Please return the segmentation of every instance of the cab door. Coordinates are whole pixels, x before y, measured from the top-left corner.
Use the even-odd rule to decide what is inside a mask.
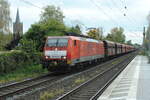
[[[79,62],[80,58],[80,41],[78,40],[74,40],[73,42],[74,50],[74,54],[76,63]]]

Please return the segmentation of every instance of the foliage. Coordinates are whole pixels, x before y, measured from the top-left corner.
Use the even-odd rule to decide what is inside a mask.
[[[28,50],[26,49],[30,49],[29,52],[30,50],[33,51],[42,51],[43,47],[45,43],[45,40],[46,36],[60,36],[64,35],[64,34],[63,30],[64,31],[66,30],[66,26],[64,25],[63,20],[64,17],[60,9],[61,8],[57,8],[53,6],[47,6],[46,8],[45,6],[44,12],[42,12],[40,21],[39,22],[32,25],[31,27],[24,36],[22,40],[20,42],[20,46],[21,50],[28,51]],[[29,48],[29,46],[27,47],[23,47],[28,45],[31,44]]]
[[[116,42],[121,43],[125,43],[125,35],[122,33],[124,32],[123,28],[119,27],[121,28],[114,27],[116,28],[114,28],[111,30],[111,34],[108,34],[106,38],[107,40]]]
[[[74,83],[77,84],[77,85],[82,83],[86,81],[85,80],[84,78],[77,78]]]
[[[148,63],[150,63],[150,24],[149,25],[148,29],[147,29],[147,35],[146,35],[146,52],[147,52],[147,57],[148,57],[149,62]],[[150,23],[150,22],[149,22]]]
[[[149,26],[146,33],[146,34],[145,47],[147,51],[150,51],[150,26]]]
[[[44,8],[44,12],[42,12],[40,22],[47,23],[47,21],[54,20],[56,20],[60,22],[63,22],[64,16],[60,8],[58,7],[56,7],[52,5],[49,5]]]
[[[4,33],[9,32],[10,32],[9,27],[10,29],[10,21],[11,23],[10,13],[9,4],[7,0],[0,0],[0,32]]]
[[[21,69],[22,68],[27,64],[27,65],[40,64],[42,54],[40,53],[35,53],[29,54],[25,52],[19,51],[11,51],[7,53],[4,53],[0,54],[0,74],[7,73],[11,72],[17,69]]]
[[[95,29],[90,29],[87,33],[88,36],[98,40],[103,40],[103,39],[102,33],[103,34],[102,28],[93,28]]]
[[[26,65],[21,66],[21,68],[18,68],[14,71],[8,73],[2,74],[0,76],[0,83],[5,83],[11,81],[21,81],[27,78],[30,78],[31,76],[31,78],[39,76],[45,73],[49,73],[48,72],[47,70],[42,68],[42,66],[38,64],[39,65],[34,65],[28,66],[30,65],[24,66]]]
[[[28,53],[32,53],[36,52],[36,48],[35,44],[37,44],[32,40],[28,40],[25,38],[21,39],[20,42],[21,46],[18,46],[16,49],[22,50]]]
[[[57,89],[59,90],[48,91],[44,92],[41,96],[40,94],[40,100],[47,100],[51,99],[57,95],[59,95],[65,92],[64,91],[63,89]]]
[[[50,20],[52,21],[48,21],[47,23],[37,23],[31,26],[31,27],[25,35],[23,39],[22,39],[20,43],[21,45],[22,50],[25,49],[26,52],[27,48],[25,47],[24,49],[24,46],[30,44],[31,44],[30,47],[28,46],[30,50],[31,45],[33,47],[31,48],[33,51],[35,46],[35,50],[40,51],[42,51],[42,49],[45,43],[45,37],[48,36],[60,36],[65,34],[61,31],[65,30],[65,28],[64,24],[59,22],[55,20]]]
[[[82,28],[78,25],[74,26],[76,27],[70,27],[72,28],[68,27],[68,30],[66,31],[71,32],[79,34],[82,34],[81,29]]]
[[[126,44],[131,45],[133,45],[131,40],[128,40],[126,43]]]
[[[147,54],[149,61],[150,63],[150,13],[147,18],[149,26],[148,27],[146,32],[146,36],[144,42],[144,44],[145,48],[144,46],[145,51]]]
[[[7,44],[11,41],[12,37],[12,34],[6,34],[0,33],[0,51],[5,50],[5,48],[6,44]]]

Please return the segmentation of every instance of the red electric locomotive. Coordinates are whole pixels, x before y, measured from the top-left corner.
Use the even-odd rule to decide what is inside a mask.
[[[75,67],[75,65],[81,64],[85,62],[97,61],[104,57],[105,53],[104,52],[104,43],[101,41],[96,40],[88,38],[72,36],[49,36],[51,37],[47,37],[46,43],[44,49],[44,66],[50,71],[58,71],[67,70],[73,67]]]
[[[74,36],[50,36],[48,37],[47,37],[44,49],[44,58],[43,65],[50,71],[56,71],[58,72],[67,71],[73,68],[77,68],[76,67],[80,68],[80,66],[74,66],[76,65],[80,65],[85,63],[89,63],[99,61],[102,59],[109,59],[129,52],[134,51],[134,47],[132,46],[127,45],[113,42],[109,41],[99,41],[94,39],[82,37]]]

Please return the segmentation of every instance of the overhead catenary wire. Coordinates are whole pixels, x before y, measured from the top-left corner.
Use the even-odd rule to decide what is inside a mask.
[[[91,3],[95,5],[93,6],[96,6],[107,18],[111,19],[111,20],[114,24],[119,26],[118,22],[115,20],[108,14],[102,9],[104,8],[102,8],[96,4],[94,0],[90,0],[88,1],[93,2]]]
[[[136,20],[135,22],[134,18],[131,17],[133,16],[128,16],[126,13],[125,16],[130,24],[133,25],[137,25]],[[124,11],[121,10],[124,10],[120,8],[114,0],[110,0],[114,6],[115,7],[122,12]],[[125,8],[123,9],[127,10],[127,7],[125,3],[124,2],[126,1],[123,1],[121,2],[125,4]],[[133,30],[127,29],[130,31],[135,34],[134,32],[131,31]],[[136,36],[138,36],[137,33]],[[124,13],[125,13],[126,12],[124,12]]]
[[[120,3],[124,5],[124,10],[127,11],[129,10],[129,7],[127,5],[126,0],[119,0]],[[131,21],[137,24],[136,22],[137,22],[133,16],[130,16]]]
[[[111,20],[115,25],[120,26],[116,20],[115,20],[109,15],[104,11],[103,10],[103,8],[99,7],[94,1],[90,0],[92,2],[93,2],[96,7],[103,12],[104,15],[106,15],[110,20],[111,18]],[[31,1],[23,0],[19,0],[31,6],[33,6],[39,9],[43,10],[44,9],[38,6],[33,3],[29,2]],[[81,25],[84,26],[87,30],[88,27],[84,24]]]
[[[135,25],[134,24],[136,25],[137,24],[135,20],[134,22],[134,19],[133,19],[126,14],[124,17],[126,17],[128,21],[131,25]],[[110,0],[115,7],[119,10],[122,11],[122,10],[117,4],[114,0]],[[133,33],[132,31],[128,29],[130,31]],[[127,7],[126,4],[125,7]],[[137,33],[136,36],[138,36]],[[125,8],[125,10],[126,10],[126,9]],[[134,34],[135,34],[135,33],[134,32]]]
[[[44,9],[34,4],[29,1],[25,0],[19,0],[29,5],[37,8],[42,10]],[[114,21],[112,22],[116,24],[119,25],[116,21],[112,19]],[[87,30],[87,26],[83,24],[81,25],[84,26]],[[106,15],[108,14],[104,12],[105,15],[111,17],[108,15]]]
[[[27,4],[40,9],[43,10],[42,8],[26,0],[19,0]]]
[[[115,7],[119,9],[117,10],[119,10],[125,14],[124,17],[126,17],[129,21],[131,24],[135,24],[136,25],[137,24],[136,21],[134,21],[133,17],[132,19],[130,15],[129,17],[125,11],[124,13],[125,10],[126,11],[127,10],[127,6],[125,4],[125,6],[124,11],[121,10],[123,10],[123,9],[120,8],[114,0],[110,0]]]
[[[109,5],[108,8],[113,11],[113,7],[112,9],[111,5]],[[130,33],[131,31],[134,35],[139,36],[133,32],[130,30]],[[128,26],[124,25],[122,25],[126,27]],[[102,8],[101,10],[103,10]],[[99,5],[98,4],[98,6],[99,6]],[[118,9],[118,8],[117,7],[117,9]],[[121,26],[121,25],[120,24],[120,26]],[[128,31],[129,31],[129,30],[128,29]]]
[[[24,0],[20,0],[20,1],[25,3],[29,5],[37,8],[41,10],[44,10],[44,8],[38,6],[33,3],[29,2],[31,1]],[[85,24],[81,23],[80,24],[87,29],[88,28]],[[54,1],[53,3],[55,4]]]
[[[90,0],[90,2],[91,2],[98,8],[99,8],[100,11],[104,13],[102,14],[104,14],[113,21],[113,23],[119,24],[117,23],[119,22],[117,22],[109,15],[102,9],[104,8],[102,8],[93,1],[95,0]],[[132,32],[130,31],[132,30],[127,30],[132,33],[136,36],[138,36],[138,35]],[[121,26],[120,24],[119,26]]]

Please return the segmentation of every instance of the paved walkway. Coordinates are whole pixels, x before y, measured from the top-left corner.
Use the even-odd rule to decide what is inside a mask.
[[[147,57],[141,56],[136,56],[132,61],[125,69],[112,83],[104,92],[99,98],[98,100],[150,100],[150,64],[147,63],[148,61]]]

